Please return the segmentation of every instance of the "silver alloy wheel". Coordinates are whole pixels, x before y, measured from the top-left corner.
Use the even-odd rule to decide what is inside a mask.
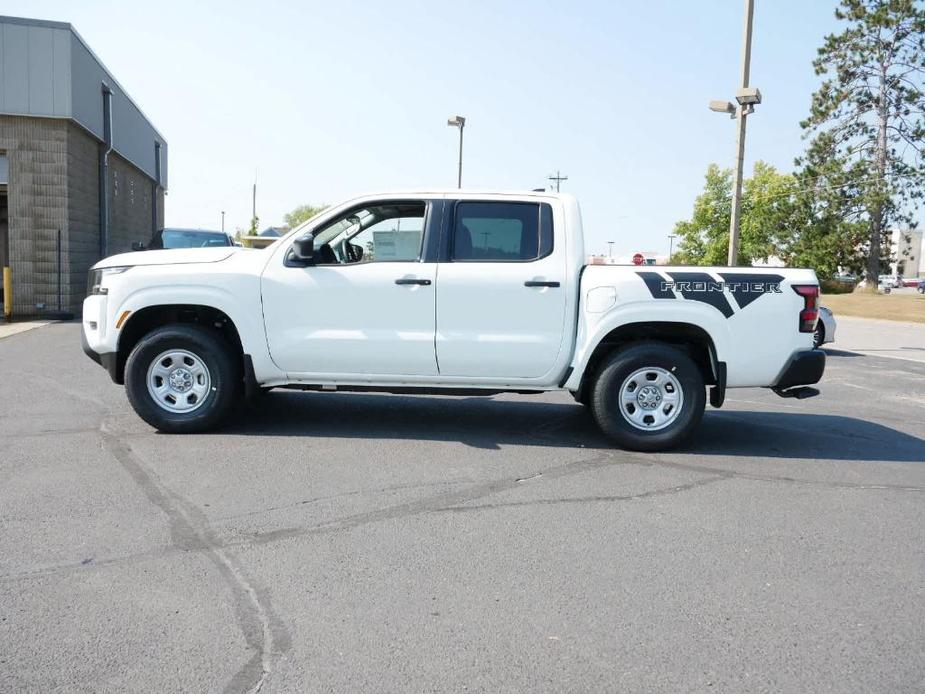
[[[211,375],[205,363],[198,355],[183,349],[172,349],[161,353],[151,362],[147,374],[147,386],[150,396],[157,405],[166,411],[177,414],[189,413],[199,408],[207,401],[211,388]]]
[[[625,379],[620,390],[620,410],[625,420],[635,428],[644,431],[653,431],[663,429],[675,421],[683,408],[683,392],[680,383],[673,373],[659,367],[648,367],[637,370]]]

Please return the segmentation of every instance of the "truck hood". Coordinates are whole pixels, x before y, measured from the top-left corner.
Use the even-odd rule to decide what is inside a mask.
[[[229,246],[225,247],[181,249],[173,249],[142,251],[119,254],[107,257],[98,262],[94,267],[95,269],[111,267],[165,265],[175,264],[212,263],[222,261],[243,250],[238,247]]]

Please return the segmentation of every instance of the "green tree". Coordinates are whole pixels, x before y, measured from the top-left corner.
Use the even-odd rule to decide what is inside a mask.
[[[291,229],[310,219],[326,209],[327,205],[320,205],[318,206],[306,204],[297,207],[285,214],[284,219],[286,225]]]
[[[788,265],[813,268],[821,278],[830,278],[841,271],[858,275],[863,274],[867,263],[866,243],[870,226],[864,217],[863,190],[858,182],[863,180],[863,165],[856,161],[852,163],[839,155],[830,133],[819,133],[809,156],[797,160],[797,165],[802,167],[795,173],[796,186],[795,219],[791,235],[777,238],[777,253]]]
[[[794,234],[797,217],[797,184],[793,175],[779,173],[772,165],[757,161],[752,177],[744,180],[741,207],[741,232],[737,264],[748,265],[755,261],[777,255],[783,240],[790,239]],[[706,173],[704,191],[696,198],[691,218],[677,223],[674,231],[680,238],[678,250],[672,257],[672,262],[699,265],[724,265],[727,259],[731,210],[732,172],[711,163]]]
[[[842,226],[827,218],[811,232],[837,248],[853,242],[859,223],[867,228],[863,247],[867,277],[877,277],[888,257],[887,232],[892,225],[913,225],[912,214],[923,194],[922,178],[925,173],[925,100],[922,81],[925,74],[925,9],[915,0],[842,0],[834,15],[846,25],[842,33],[827,35],[814,63],[816,74],[825,78],[813,95],[810,116],[801,123],[807,137],[812,137],[804,162],[822,176],[812,181],[812,188],[817,192],[835,190],[834,185],[842,185],[850,193],[837,203],[846,207]],[[827,239],[827,233],[844,234],[842,239]]]

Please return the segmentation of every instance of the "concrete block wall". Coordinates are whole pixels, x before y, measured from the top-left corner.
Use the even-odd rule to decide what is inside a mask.
[[[69,260],[70,290],[74,303],[71,310],[77,312],[85,294],[87,273],[92,265],[100,259],[99,190],[99,143],[84,129],[71,123],[68,132],[69,244]],[[152,204],[159,204],[159,223],[163,225],[163,189],[159,188],[155,194],[153,181],[114,151],[109,154],[109,205],[110,231],[108,255],[131,251],[132,242],[148,243],[154,230],[152,219]]]
[[[67,211],[67,122],[59,119],[0,116],[0,150],[6,150],[9,162],[8,200],[10,264],[13,269],[13,310],[15,316],[34,315],[43,312],[35,306],[43,303],[49,310],[56,308],[57,294],[56,238],[59,228],[65,240],[68,226]]]
[[[118,154],[111,152],[109,159],[109,181],[110,225],[109,254],[115,254],[130,251],[133,242],[148,243],[154,231],[153,222],[152,206],[156,204],[152,180]]]
[[[67,250],[68,282],[70,311],[77,313],[86,291],[88,269],[100,259],[99,210],[99,175],[98,171],[99,145],[96,139],[81,127],[68,122],[68,229]]]
[[[5,151],[9,159],[10,175],[8,188],[10,265],[13,270],[13,308],[15,317],[38,316],[57,309],[58,270],[56,248],[57,231],[61,229],[62,245],[61,272],[63,310],[79,314],[85,294],[88,268],[100,259],[99,186],[99,142],[83,128],[68,120],[0,115],[0,151]],[[152,207],[158,210],[157,224],[163,225],[163,189],[155,189],[153,181],[118,154],[111,153],[109,162],[110,220],[110,254],[129,251],[133,241],[148,242],[154,229]]]

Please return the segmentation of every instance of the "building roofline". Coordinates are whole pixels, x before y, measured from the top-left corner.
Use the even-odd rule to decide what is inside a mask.
[[[5,23],[29,26],[37,26],[49,28],[64,29],[73,30],[72,25],[66,22],[55,21],[12,16],[0,15],[0,23]]]
[[[25,26],[35,26],[47,28],[62,29],[69,30],[101,67],[111,81],[122,93],[126,100],[134,106],[164,144],[170,144],[154,124],[150,117],[145,113],[111,71],[93,50],[72,24],[66,22],[0,15],[0,24],[4,23]],[[68,120],[76,120],[72,118]]]

